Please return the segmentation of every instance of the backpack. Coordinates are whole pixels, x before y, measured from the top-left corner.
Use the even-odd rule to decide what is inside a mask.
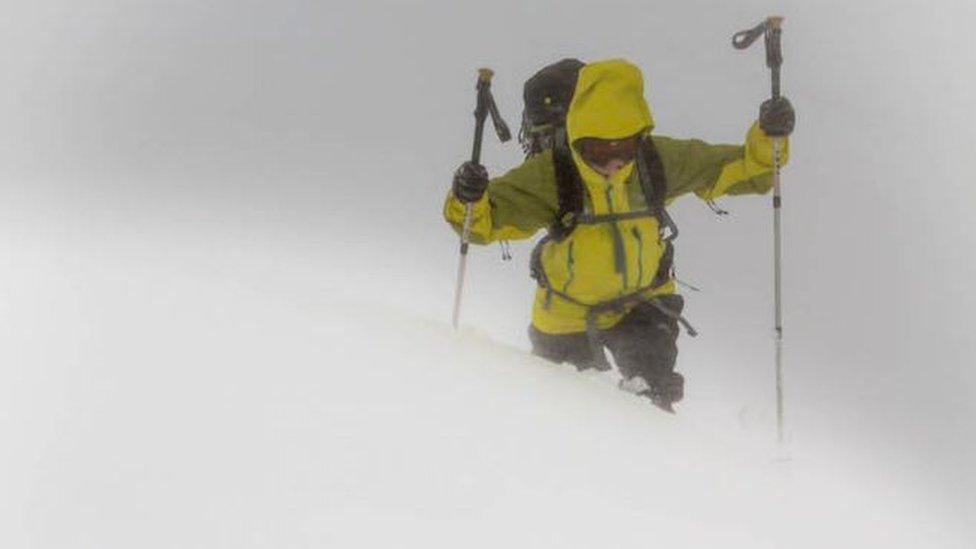
[[[586,64],[576,59],[568,58],[544,67],[525,82],[523,91],[524,107],[519,135],[519,140],[526,155],[531,156],[552,148],[554,134],[557,128],[564,128],[566,117],[577,82],[579,71]]]
[[[661,221],[662,231],[665,227],[670,231],[667,241],[677,236],[677,229],[664,207],[667,185],[663,165],[650,136],[641,136],[636,160],[638,173],[648,211],[619,214],[594,215],[584,213],[584,185],[573,159],[566,131],[566,115],[569,109],[580,71],[586,65],[580,60],[567,58],[542,68],[525,82],[523,92],[524,106],[519,139],[527,158],[551,149],[553,153],[553,159],[557,185],[558,211],[549,231],[551,238],[561,240],[570,234],[578,223],[593,223],[610,222],[622,219],[652,215]]]

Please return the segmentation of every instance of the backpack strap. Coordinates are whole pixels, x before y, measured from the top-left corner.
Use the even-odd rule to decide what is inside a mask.
[[[669,233],[664,239],[670,241],[675,239],[678,235],[678,228],[666,210],[665,203],[667,192],[667,182],[663,163],[650,135],[646,134],[640,138],[636,165],[638,172],[638,176],[645,198],[649,210],[653,212],[661,220],[662,230],[666,228]]]
[[[576,224],[595,224],[643,218],[657,218],[658,212],[651,210],[639,210],[630,212],[598,214],[581,213],[576,216]]]
[[[557,189],[558,209],[556,217],[550,228],[550,233],[557,241],[561,240],[575,228],[576,218],[583,210],[583,198],[584,186],[580,175],[575,165],[569,145],[565,127],[561,125],[555,129],[553,148],[553,159]]]
[[[639,178],[648,208],[652,210],[663,209],[667,188],[666,179],[663,164],[651,137],[645,134],[639,139],[638,152],[636,159]]]

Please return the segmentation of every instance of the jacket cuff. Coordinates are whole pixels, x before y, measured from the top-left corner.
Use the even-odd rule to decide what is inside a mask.
[[[767,136],[756,121],[747,133],[743,157],[724,165],[716,182],[709,188],[695,192],[701,199],[710,200],[729,194],[763,194],[771,188],[770,174],[773,168],[773,138]],[[780,165],[785,166],[789,158],[789,138],[781,138]]]
[[[489,240],[491,229],[491,217],[490,213],[491,207],[486,193],[480,199],[472,204],[471,241],[477,243],[483,243]],[[466,204],[458,200],[454,195],[453,191],[449,191],[445,201],[443,213],[445,220],[450,223],[459,235],[463,229],[466,208]]]
[[[757,175],[773,170],[773,138],[767,135],[756,121],[749,130],[747,134],[745,148],[745,158],[753,175]],[[789,159],[789,137],[781,137],[780,142],[780,166],[785,166]]]

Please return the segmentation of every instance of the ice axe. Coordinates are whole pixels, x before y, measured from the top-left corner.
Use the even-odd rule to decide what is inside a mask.
[[[781,208],[782,204],[780,178],[782,137],[773,137],[773,203],[774,253],[775,353],[776,410],[777,414],[777,439],[781,444],[784,439],[784,411],[782,355],[783,333],[782,319],[781,238]],[[765,40],[766,63],[771,72],[771,95],[774,100],[780,97],[780,70],[783,60],[781,45],[782,25],[785,18],[778,16],[771,16],[753,28],[736,33],[732,38],[733,45],[736,49],[743,50],[749,47],[762,35]]]
[[[494,74],[492,70],[487,68],[480,68],[476,86],[477,94],[477,100],[475,112],[475,131],[471,159],[471,163],[480,164],[480,160],[484,126],[486,119],[490,114],[494,128],[501,142],[505,142],[511,139],[511,132],[500,115],[490,90],[491,80]],[[465,212],[460,244],[460,256],[455,293],[455,297],[452,320],[452,325],[454,329],[458,328],[461,301],[471,229],[473,210],[473,204],[469,203],[465,205]]]

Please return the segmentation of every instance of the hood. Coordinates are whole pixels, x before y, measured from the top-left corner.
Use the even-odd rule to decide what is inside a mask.
[[[570,143],[582,137],[610,139],[627,137],[652,128],[654,123],[650,109],[644,98],[643,75],[638,67],[623,59],[612,59],[587,64],[580,71],[572,101],[569,108],[566,121],[567,133]]]

